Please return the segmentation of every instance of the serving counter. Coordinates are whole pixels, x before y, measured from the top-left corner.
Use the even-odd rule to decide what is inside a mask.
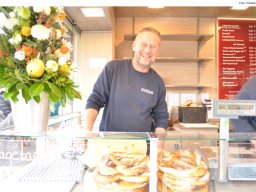
[[[218,133],[214,133],[170,132],[164,135],[156,135],[152,133],[132,133],[110,132],[86,133],[80,128],[68,123],[60,128],[55,122],[53,130],[52,124],[46,133],[24,134],[9,130],[0,132],[0,180],[1,191],[64,191],[80,192],[127,191],[131,192],[136,191],[164,192],[175,191],[210,191],[214,192],[225,191],[250,191],[256,187],[256,151],[249,142],[255,135],[249,133],[231,134],[227,142],[229,146],[227,174],[224,179],[219,177],[219,168],[220,140]],[[162,149],[158,148],[159,143],[163,144]]]

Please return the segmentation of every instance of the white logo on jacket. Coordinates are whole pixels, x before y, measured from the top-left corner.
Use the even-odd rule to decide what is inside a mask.
[[[141,91],[152,95],[154,94],[154,92],[150,90],[145,88],[141,88]]]

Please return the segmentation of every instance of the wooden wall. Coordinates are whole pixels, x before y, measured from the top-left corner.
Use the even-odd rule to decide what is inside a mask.
[[[81,61],[78,66],[78,80],[80,87],[81,92],[82,92],[83,99],[82,103],[85,104],[81,106],[81,111],[84,111],[84,107],[87,99],[92,90],[94,84],[98,76],[102,70],[103,66],[98,66],[94,67],[89,65],[89,62],[90,58],[105,58],[107,62],[108,61],[112,60],[114,57],[113,47],[114,43],[113,33],[111,32],[82,32],[81,37],[81,44],[80,55]]]

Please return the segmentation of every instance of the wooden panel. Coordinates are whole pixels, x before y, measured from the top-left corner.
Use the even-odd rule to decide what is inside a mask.
[[[166,17],[154,18],[146,18],[143,17],[139,18],[135,18],[135,21],[134,30],[136,34],[141,28],[148,26],[152,26],[156,28],[163,34],[187,34],[191,33],[192,34],[196,34],[197,32],[197,19],[195,18],[170,18]]]
[[[197,57],[197,41],[162,41],[161,44],[160,57]]]
[[[216,37],[215,32],[215,24],[216,20],[211,18],[201,18],[200,21],[199,28],[199,32],[202,33],[214,34],[214,38],[209,39],[208,41],[200,42],[199,47],[199,56],[202,57],[215,57],[216,44],[215,37]],[[200,83],[203,84],[207,84],[211,83],[212,84],[217,85],[217,67],[216,63],[217,61],[216,59],[213,61],[211,61],[207,63],[203,63],[201,64],[199,69],[200,79]],[[214,98],[216,97],[211,97]]]
[[[89,59],[92,58],[104,58],[108,61],[112,60],[112,47],[113,41],[112,37],[112,32],[82,32],[81,37],[81,61],[82,61],[79,67],[78,75],[78,79],[80,86],[82,90],[83,99],[86,100],[88,96],[91,92],[93,86],[98,76],[102,70],[103,66],[101,67],[90,67],[89,64]]]
[[[132,57],[132,41],[124,41],[124,35],[128,33],[133,33],[133,19],[131,18],[117,18],[116,21],[116,29],[115,48],[115,58],[117,59],[121,59],[125,57]]]
[[[161,39],[166,41],[170,40],[168,41],[207,41],[213,37],[213,35],[209,34],[161,34]],[[124,40],[134,40],[136,36],[136,34],[125,34],[124,36]]]
[[[179,85],[184,85],[189,84],[189,85],[193,84],[197,84],[197,64],[192,62],[181,62],[177,63],[155,63],[153,66],[153,67],[161,76],[166,84]]]

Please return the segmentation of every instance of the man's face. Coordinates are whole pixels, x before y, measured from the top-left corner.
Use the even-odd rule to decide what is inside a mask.
[[[134,56],[138,66],[145,68],[150,68],[150,67],[154,62],[156,58],[159,54],[160,50],[160,38],[155,34],[151,32],[143,32],[138,35],[133,44],[133,46]]]

